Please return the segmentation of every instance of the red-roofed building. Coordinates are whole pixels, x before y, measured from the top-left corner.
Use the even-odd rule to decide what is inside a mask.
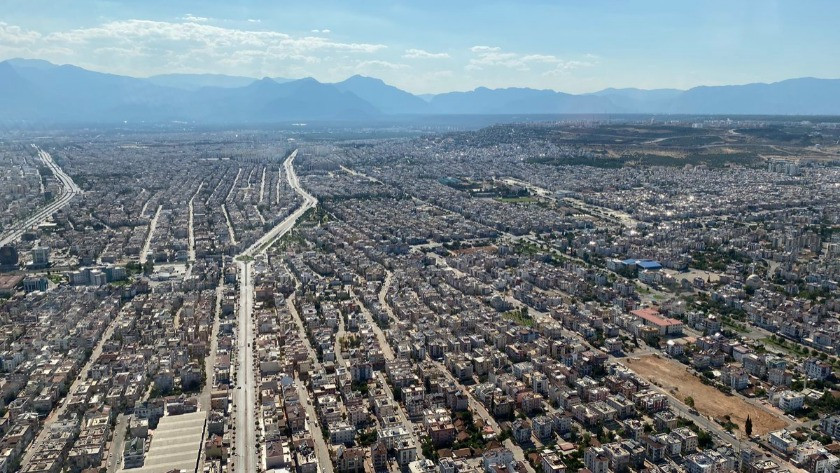
[[[681,335],[683,331],[683,323],[678,320],[662,316],[656,308],[643,308],[641,309],[633,310],[631,313],[642,321],[644,325],[654,327],[659,330],[660,336],[665,335]]]
[[[24,279],[24,275],[0,275],[0,297],[10,297],[16,290],[16,286]]]

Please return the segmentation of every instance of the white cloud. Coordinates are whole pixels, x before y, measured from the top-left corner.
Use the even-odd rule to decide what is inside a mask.
[[[361,59],[382,59],[375,55],[386,48],[385,44],[339,41],[320,35],[294,35],[257,27],[255,22],[249,22],[250,27],[223,27],[195,20],[157,21],[134,19],[107,22],[88,27],[55,31],[44,34],[0,21],[0,57],[37,57],[60,63],[70,63],[89,68],[121,74],[144,76],[158,73],[196,71],[261,75],[289,75],[307,65],[306,75],[318,75],[325,58],[339,56],[338,63],[350,68],[356,68]],[[380,63],[373,62],[363,66],[382,70],[393,70],[399,66],[384,61]]]
[[[499,51],[502,49],[499,47],[494,47],[477,45],[470,48],[471,51],[476,53],[489,52],[495,51]]]
[[[110,55],[123,58],[130,57],[139,57],[148,55],[148,52],[144,48],[137,46],[133,47],[104,47],[96,48],[92,51],[97,55]]]
[[[556,57],[548,55],[531,54],[527,55],[523,55],[511,52],[503,52],[499,47],[475,46],[470,50],[475,54],[466,66],[467,70],[482,70],[488,67],[503,67],[510,68],[522,71],[529,71],[531,63],[551,63],[557,61]]]
[[[331,30],[329,29],[314,29],[310,30],[311,33],[320,34],[327,34],[331,33]]]
[[[388,61],[380,60],[368,60],[360,62],[356,65],[356,70],[377,70],[375,69],[396,70],[405,69],[409,67],[409,66],[405,64],[393,63]]]
[[[551,55],[531,54],[529,55],[525,55],[520,58],[522,62],[527,63],[533,62],[544,63],[555,63],[559,61],[555,56]]]
[[[506,68],[524,72],[534,70],[544,76],[565,74],[572,70],[595,65],[598,57],[591,54],[584,56],[585,60],[564,60],[556,56],[547,54],[525,54],[502,51],[500,47],[480,46],[475,46],[469,49],[473,54],[465,68],[469,71],[479,71],[489,68]]]
[[[508,51],[493,45],[475,45],[456,56],[446,52],[413,48],[389,51],[385,44],[342,41],[328,34],[331,30],[319,29],[312,33],[291,34],[262,27],[258,19],[216,23],[215,18],[202,22],[198,16],[188,14],[178,21],[158,21],[133,19],[105,22],[88,27],[42,32],[0,21],[0,57],[20,57],[43,58],[59,64],[68,63],[91,69],[135,76],[174,72],[212,72],[254,76],[315,77],[323,81],[339,81],[353,74],[371,75],[412,90],[440,91],[473,87],[478,85],[507,86],[514,84],[533,86],[550,86],[559,77],[569,76],[575,70],[597,65],[601,59],[593,54],[581,54],[568,59],[549,54]],[[436,70],[428,65],[448,64],[447,70]],[[493,73],[463,74],[467,71],[489,71]]]
[[[35,31],[26,30],[14,25],[10,25],[4,22],[0,22],[0,44],[7,46],[15,46],[32,44],[38,41],[42,38],[41,34]]]
[[[591,55],[584,55],[589,60],[571,60],[558,62],[553,69],[543,72],[542,76],[563,76],[574,70],[596,66],[598,63],[597,56]]]
[[[114,43],[132,44],[136,42],[154,43],[174,47],[180,47],[200,45],[215,46],[256,45],[265,46],[290,39],[289,35],[280,32],[231,29],[192,22],[183,22],[179,23],[144,20],[124,20],[106,23],[99,26],[52,33],[45,38],[49,41],[79,44],[94,43],[98,41],[108,41]]]
[[[259,19],[253,19],[249,18],[248,20],[247,18],[247,22],[252,23],[261,23],[261,20]]]
[[[342,51],[354,53],[373,53],[386,48],[380,44],[335,42],[319,36],[294,37],[280,32],[264,30],[249,30],[219,27],[195,22],[183,22],[179,23],[144,20],[124,20],[106,23],[99,26],[52,33],[46,37],[47,41],[58,43],[67,43],[78,45],[108,42],[110,46],[133,45],[139,44],[148,48],[164,50],[187,48],[222,54],[249,49],[261,48],[272,56],[287,57],[317,51]]]
[[[203,22],[207,22],[210,18],[204,17],[196,16],[190,13],[187,13],[186,15],[181,18],[180,19],[185,21],[203,23]]]
[[[409,59],[437,59],[450,58],[449,54],[444,52],[440,53],[436,53],[430,52],[420,49],[407,49],[402,57]]]

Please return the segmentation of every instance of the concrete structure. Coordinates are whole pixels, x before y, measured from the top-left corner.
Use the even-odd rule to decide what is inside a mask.
[[[189,471],[195,471],[202,443],[206,421],[207,412],[196,412],[194,413],[162,417],[154,432],[145,461],[142,468],[127,470],[133,473],[166,473],[175,469],[181,469]]]
[[[48,266],[50,262],[50,248],[41,246],[42,247],[37,247],[32,250],[32,267],[40,268]]]
[[[678,320],[662,316],[656,308],[644,308],[642,309],[633,310],[631,313],[642,321],[647,326],[656,328],[659,332],[660,336],[678,335],[682,334],[683,328],[682,322]]]

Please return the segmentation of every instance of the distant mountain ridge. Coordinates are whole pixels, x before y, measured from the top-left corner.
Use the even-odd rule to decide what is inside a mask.
[[[352,93],[369,103],[385,114],[414,114],[431,112],[428,102],[417,96],[387,84],[380,79],[367,77],[359,75],[355,75],[341,82],[334,84],[339,90]]]
[[[666,89],[651,90],[611,88],[588,94],[570,94],[547,89],[513,88],[492,89],[481,87],[469,91],[417,96],[385,83],[380,79],[357,75],[336,83],[323,83],[314,79],[254,78],[216,74],[168,74],[139,78],[91,71],[72,65],[56,65],[43,60],[12,59],[0,62],[0,123],[76,124],[181,121],[214,124],[253,124],[306,120],[380,120],[399,115],[619,114],[625,113],[729,115],[840,115],[840,79],[798,78],[767,84],[762,83],[727,86],[700,86],[688,90]]]
[[[220,74],[162,74],[145,78],[152,83],[161,86],[177,88],[187,90],[196,90],[205,87],[210,87],[233,88],[244,87],[252,83],[258,79],[242,76],[232,76]],[[278,78],[271,78],[276,82],[281,83],[290,81],[290,79]]]

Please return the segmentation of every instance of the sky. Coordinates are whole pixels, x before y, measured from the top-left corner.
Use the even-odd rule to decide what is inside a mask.
[[[216,73],[254,77],[314,78],[323,82],[336,82],[356,74],[372,76],[414,93],[436,93],[480,87],[526,87],[552,89],[572,93],[594,92],[608,87],[667,88],[769,82],[798,77],[840,78],[840,64],[838,60],[840,3],[835,0],[790,1],[712,0],[695,1],[523,0],[512,1],[428,0],[411,2],[376,0],[241,1],[145,0],[0,0],[0,59],[19,57],[45,59],[58,64],[72,64],[93,70],[141,77],[166,73]]]

